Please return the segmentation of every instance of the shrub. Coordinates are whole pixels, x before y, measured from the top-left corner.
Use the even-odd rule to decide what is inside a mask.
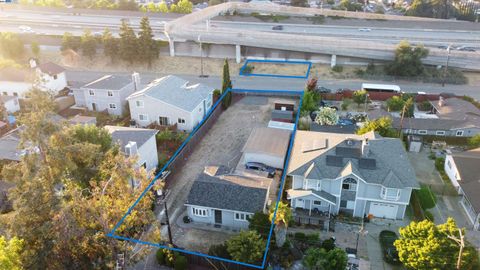
[[[156,257],[158,264],[163,265],[165,265],[165,256],[164,249],[158,249],[156,253]]]
[[[432,105],[429,101],[424,101],[421,103],[417,104],[418,109],[422,111],[429,111],[431,110],[433,106]]]
[[[353,101],[352,100],[348,98],[344,98],[342,101],[341,108],[343,110],[348,110],[348,108]]]
[[[327,251],[333,250],[336,246],[335,247],[335,242],[332,238],[328,238],[330,239],[326,239],[322,244],[321,247]]]
[[[314,233],[306,235],[306,242],[307,242],[312,245],[316,245],[314,244],[318,243],[319,239],[319,233]]]
[[[177,270],[186,270],[188,265],[188,262],[186,257],[184,256],[178,255],[180,256],[176,256],[175,260],[174,269]]]
[[[339,73],[343,72],[343,66],[338,65],[334,65],[336,66],[332,67],[332,71]]]
[[[251,74],[253,72],[254,68],[254,66],[248,65],[247,64],[243,70],[243,73],[246,74]]]
[[[404,105],[404,101],[401,97],[397,96],[394,96],[386,100],[386,104],[388,109],[388,111],[401,111]]]
[[[436,203],[436,197],[428,186],[422,185],[422,186],[420,190],[416,190],[417,195],[418,193],[418,198],[420,202],[421,206],[423,210],[429,209],[434,207]]]
[[[436,158],[435,161],[435,167],[439,172],[444,170],[444,168],[445,158],[441,157],[440,158]]]
[[[213,96],[215,97],[219,97],[221,94],[221,93],[220,89],[215,89],[213,92]]]
[[[335,3],[335,0],[327,0],[327,4],[332,5],[336,4]]]
[[[432,213],[430,211],[426,210],[425,212],[424,210],[424,214],[426,219],[432,222],[434,222],[434,217]]]
[[[294,234],[294,239],[297,241],[304,241],[306,240],[306,236],[305,233],[299,232],[298,232]]]

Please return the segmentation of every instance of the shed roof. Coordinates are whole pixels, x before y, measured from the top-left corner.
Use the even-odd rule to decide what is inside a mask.
[[[290,131],[281,129],[261,127],[262,128],[254,128],[251,133],[243,149],[243,152],[247,152],[260,153],[272,155],[280,157],[284,157],[287,151],[290,137]]]

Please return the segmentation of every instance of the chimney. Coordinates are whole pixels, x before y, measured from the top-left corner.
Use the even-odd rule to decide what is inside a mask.
[[[29,60],[29,64],[32,69],[37,67],[38,66],[37,59],[34,58],[30,58]]]
[[[134,90],[135,92],[140,90],[141,79],[139,73],[135,72],[133,72],[132,75],[132,80],[134,88]]]
[[[366,157],[367,156],[369,155],[369,139],[367,138],[363,141],[362,142],[362,156]]]
[[[137,150],[137,146],[136,142],[132,141],[129,141],[127,145],[125,147],[125,152],[128,157],[131,157],[136,155],[138,151]]]

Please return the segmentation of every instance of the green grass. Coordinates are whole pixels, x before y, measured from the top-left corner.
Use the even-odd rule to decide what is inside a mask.
[[[428,186],[424,185],[422,185],[420,190],[416,190],[413,192],[417,193],[420,204],[423,210],[426,210],[435,207],[436,203],[436,197],[435,195]]]

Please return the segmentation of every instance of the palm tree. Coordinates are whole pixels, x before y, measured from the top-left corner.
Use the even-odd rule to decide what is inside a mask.
[[[286,236],[288,225],[293,219],[291,209],[288,204],[281,201],[279,201],[277,207],[276,215],[275,212],[275,208],[270,209],[270,217],[269,215],[270,220],[273,220],[275,215],[274,223],[275,225],[275,233],[276,243],[278,247],[282,247],[286,240]]]

